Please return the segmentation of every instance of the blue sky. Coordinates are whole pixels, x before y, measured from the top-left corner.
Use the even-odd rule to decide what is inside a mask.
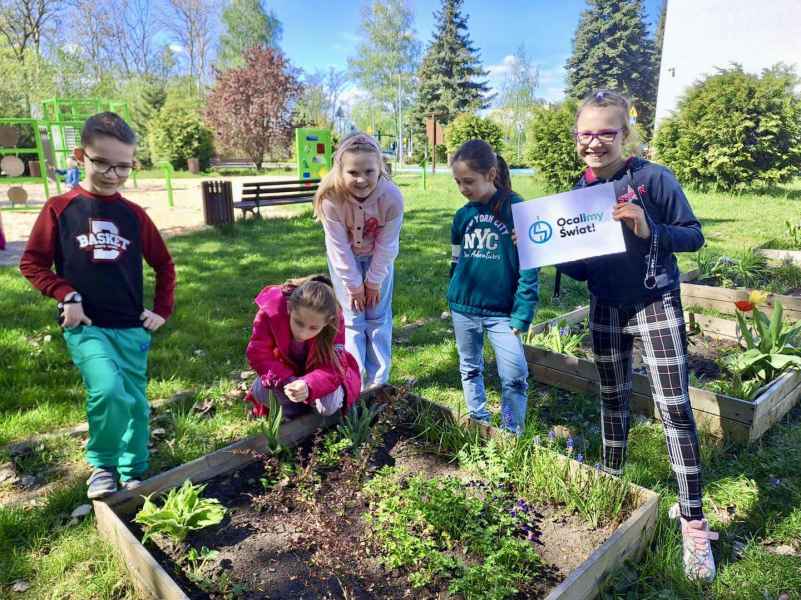
[[[551,101],[562,97],[564,85],[564,64],[571,51],[572,38],[581,12],[587,7],[584,0],[465,0],[463,10],[469,17],[468,25],[474,45],[479,49],[483,66],[491,71],[490,83],[497,84],[503,79],[504,60],[523,43],[534,63],[540,66],[540,85],[538,95]],[[265,4],[282,21],[284,29],[281,46],[293,63],[309,72],[330,67],[346,68],[348,55],[353,55],[357,44],[361,2],[356,1],[294,0],[267,0]],[[441,3],[437,0],[408,0],[415,14],[416,32],[425,49],[432,38],[434,23],[433,12]],[[654,29],[662,0],[645,0],[649,25]]]

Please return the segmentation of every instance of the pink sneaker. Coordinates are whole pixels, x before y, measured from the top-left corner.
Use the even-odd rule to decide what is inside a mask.
[[[689,521],[681,517],[678,504],[674,504],[669,511],[670,518],[680,520],[683,542],[683,559],[686,577],[693,580],[712,581],[716,575],[716,570],[710,542],[719,538],[718,533],[710,531],[706,519]]]

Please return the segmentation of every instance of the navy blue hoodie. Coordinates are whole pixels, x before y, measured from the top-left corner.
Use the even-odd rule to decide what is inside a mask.
[[[603,256],[557,265],[558,270],[577,280],[587,281],[590,292],[601,303],[614,306],[623,306],[655,300],[665,293],[680,288],[679,270],[674,252],[694,252],[705,244],[700,223],[696,218],[681,187],[669,169],[640,158],[631,158],[621,170],[607,180],[598,179],[590,169],[586,170],[574,189],[579,189],[611,181],[615,183],[615,191],[618,202],[632,202],[642,206],[634,190],[635,183],[644,201],[650,230],[659,234],[658,258],[656,272],[657,288],[648,290],[644,284],[651,241],[638,238],[626,225],[622,227],[627,252]]]

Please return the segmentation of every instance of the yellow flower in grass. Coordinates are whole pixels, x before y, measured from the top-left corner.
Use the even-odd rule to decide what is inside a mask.
[[[752,290],[749,295],[749,302],[757,306],[762,305],[766,303],[768,297],[768,293],[763,291],[756,290]]]

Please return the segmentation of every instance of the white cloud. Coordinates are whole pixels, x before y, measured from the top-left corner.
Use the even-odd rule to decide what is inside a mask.
[[[338,100],[339,104],[350,108],[357,102],[367,99],[369,95],[367,91],[357,86],[350,86],[341,93]]]
[[[185,52],[185,50],[184,46],[176,42],[174,42],[169,44],[169,49],[174,53],[181,53]]]
[[[486,68],[489,72],[489,77],[493,79],[500,79],[506,76],[518,62],[517,56],[512,55],[506,55],[501,62],[502,63],[487,66]]]

